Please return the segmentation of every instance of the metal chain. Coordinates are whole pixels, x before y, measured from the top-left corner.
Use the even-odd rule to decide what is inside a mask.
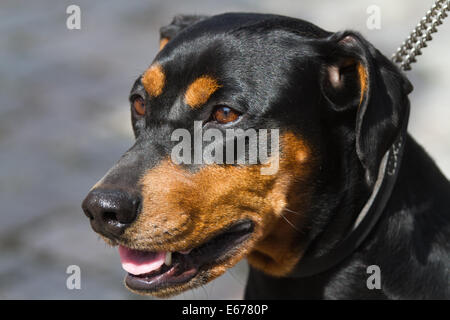
[[[443,20],[448,16],[446,11],[450,11],[450,0],[436,0],[436,1],[409,36],[398,49],[396,53],[392,57],[393,62],[400,63],[401,69],[405,71],[411,70],[410,64],[416,62],[416,57],[422,54],[421,49],[427,46],[426,42],[432,40],[431,34],[437,32],[437,26],[442,24]]]

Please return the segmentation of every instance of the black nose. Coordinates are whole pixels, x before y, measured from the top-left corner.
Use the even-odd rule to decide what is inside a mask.
[[[97,232],[109,237],[120,236],[124,231],[137,217],[140,206],[140,198],[135,194],[120,190],[98,189],[94,189],[87,195],[82,204],[82,208],[87,217],[90,219],[92,228]]]

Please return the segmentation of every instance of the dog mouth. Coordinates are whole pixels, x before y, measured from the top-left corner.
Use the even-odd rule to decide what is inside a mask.
[[[236,250],[239,249],[250,236],[253,231],[253,223],[248,220],[243,220],[229,227],[203,244],[192,249],[184,251],[168,252],[162,251],[156,252],[131,249],[120,245],[119,252],[121,258],[122,266],[128,273],[125,279],[126,286],[133,290],[150,293],[164,289],[181,285],[187,283],[201,273],[210,269],[217,265],[225,262],[232,257]]]

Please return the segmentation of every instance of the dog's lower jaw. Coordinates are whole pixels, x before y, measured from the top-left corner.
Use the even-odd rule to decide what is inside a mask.
[[[142,291],[131,288],[127,285],[124,279],[124,284],[127,289],[136,294],[156,297],[159,298],[169,298],[177,295],[189,290],[194,289],[211,281],[225,273],[229,267],[220,265],[209,270],[201,271],[193,278],[187,282],[182,284],[161,289],[154,291]]]
[[[202,270],[192,279],[185,283],[153,291],[142,291],[131,288],[123,281],[126,288],[135,294],[151,296],[159,298],[169,298],[206,284],[212,281],[222,275],[241,260],[246,258],[251,266],[262,271],[267,274],[278,277],[284,276],[292,270],[298,262],[303,254],[302,246],[297,244],[296,248],[290,247],[290,251],[278,251],[276,246],[271,247],[268,251],[267,243],[273,240],[273,237],[267,237],[255,244],[249,244],[242,248],[239,248],[232,258],[223,263],[206,270]]]
[[[300,228],[303,221],[304,215],[294,214],[287,212],[283,213],[284,205],[276,210],[278,216],[271,225],[271,229],[263,225],[263,221],[258,216],[254,216],[251,220],[255,227],[250,237],[241,244],[229,252],[218,264],[202,270],[201,268],[195,276],[187,282],[158,289],[154,291],[133,289],[124,281],[125,287],[132,292],[141,295],[147,295],[162,298],[168,298],[179,294],[185,291],[204,285],[225,273],[230,268],[246,257],[251,266],[256,268],[269,275],[278,277],[286,275],[293,269],[300,259],[303,254],[303,248],[300,230],[291,226],[284,218],[288,219],[292,223]],[[115,241],[100,235],[109,245],[115,246],[119,243]],[[284,217],[280,217],[282,213]]]
[[[230,251],[223,260],[224,261],[206,269],[200,269],[194,277],[185,283],[159,289],[154,291],[144,290],[136,290],[129,287],[125,280],[124,283],[125,287],[132,292],[141,295],[153,296],[159,298],[168,298],[179,294],[188,290],[194,289],[198,287],[206,284],[224,274],[227,270],[231,268],[247,256],[249,252],[254,245],[258,236],[258,232],[256,231],[240,246]]]

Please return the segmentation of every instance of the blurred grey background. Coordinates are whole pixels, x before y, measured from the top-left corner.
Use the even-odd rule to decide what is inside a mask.
[[[384,53],[389,56],[393,53],[433,3],[429,0],[291,1],[286,0],[232,1],[99,1],[1,0],[0,8],[0,299],[28,298],[33,299],[143,299],[128,292],[121,283],[124,276],[116,249],[107,247],[92,231],[80,208],[81,202],[88,190],[133,142],[127,98],[132,82],[149,65],[158,50],[158,27],[169,23],[174,15],[181,13],[214,14],[232,11],[276,13],[306,19],[330,31],[353,29],[359,31]],[[446,175],[450,177],[450,89],[450,66],[447,59],[450,54],[450,20],[440,28],[434,39],[408,75],[416,88],[410,97],[412,104],[410,132],[430,153]],[[207,299],[241,298],[246,278],[247,265],[242,263],[217,280],[199,289],[184,294],[176,298]],[[81,30],[67,30],[66,25],[66,7],[72,4],[81,6]],[[66,267],[77,264],[81,269],[81,290],[67,290],[66,285]],[[369,30],[366,25],[369,15],[366,11],[370,5],[378,5],[381,10],[381,29]]]

